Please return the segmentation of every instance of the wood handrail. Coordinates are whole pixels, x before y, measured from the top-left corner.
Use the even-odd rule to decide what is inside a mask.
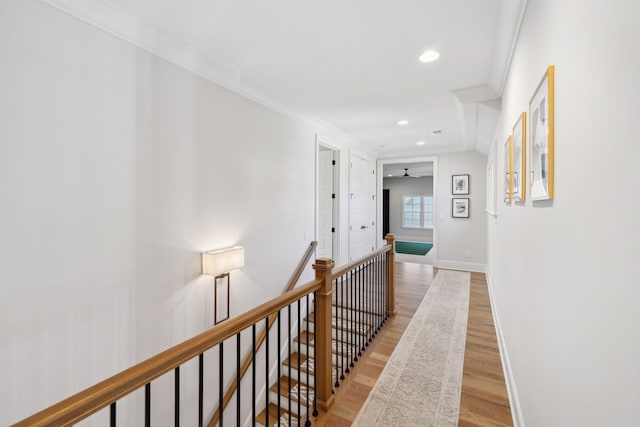
[[[337,278],[350,271],[361,264],[383,253],[388,252],[392,249],[393,245],[387,244],[377,250],[354,261],[339,268],[332,272],[331,280],[335,280]]]
[[[323,280],[315,279],[257,307],[239,316],[217,325],[202,333],[107,379],[25,419],[13,425],[15,427],[69,426],[76,423],[154,380],[247,328],[255,324],[305,296],[320,289],[324,284]]]
[[[292,290],[298,281],[317,246],[318,241],[312,241],[303,255],[283,291],[283,294]],[[225,393],[222,402],[222,412],[226,408],[236,390],[238,381],[238,375],[235,375]],[[257,353],[266,337],[267,333],[275,322],[277,316],[273,314],[269,316],[267,327],[261,331],[256,340],[255,348]],[[241,381],[251,365],[253,361],[253,352],[251,351],[245,357],[240,369],[239,380]],[[207,427],[213,427],[217,423],[220,416],[220,404],[207,425]]]

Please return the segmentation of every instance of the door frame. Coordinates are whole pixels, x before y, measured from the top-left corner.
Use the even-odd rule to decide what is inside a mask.
[[[382,159],[377,161],[377,196],[378,200],[382,200],[383,178],[383,168],[384,164],[414,163],[433,162],[433,249],[434,267],[438,267],[438,235],[437,231],[438,227],[438,199],[437,195],[438,183],[438,156],[424,156],[422,157],[408,157],[388,159]],[[377,210],[376,240],[379,248],[387,244],[382,235],[382,208],[381,203],[378,203]]]
[[[332,252],[334,262],[338,265],[341,258],[340,249],[341,232],[340,221],[340,202],[341,198],[340,189],[340,149],[326,142],[318,136],[316,136],[315,161],[315,201],[314,216],[315,240],[317,240],[319,235],[318,206],[319,208],[319,181],[320,163],[319,154],[321,149],[332,151],[335,164],[333,171],[333,191],[335,195],[332,205],[332,221],[335,232],[332,237]]]

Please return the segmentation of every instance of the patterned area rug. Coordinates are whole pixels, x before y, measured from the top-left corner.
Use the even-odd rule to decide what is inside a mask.
[[[470,273],[447,270],[439,270],[432,284],[355,421],[353,426],[457,426],[458,419],[468,311],[470,279]]]

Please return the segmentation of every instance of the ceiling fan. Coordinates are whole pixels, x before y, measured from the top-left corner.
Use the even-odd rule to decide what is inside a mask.
[[[405,172],[403,176],[404,177],[408,177],[419,178],[422,176],[417,175],[413,175],[408,173],[408,168],[404,168]]]

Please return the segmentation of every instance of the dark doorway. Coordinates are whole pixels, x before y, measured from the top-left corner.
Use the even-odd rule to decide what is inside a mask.
[[[390,190],[386,189],[383,189],[383,213],[382,217],[383,238],[388,234],[390,229],[389,222],[389,206],[390,194]]]

